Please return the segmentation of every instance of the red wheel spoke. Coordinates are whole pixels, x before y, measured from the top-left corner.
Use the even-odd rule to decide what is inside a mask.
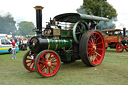
[[[44,66],[44,67],[39,69],[42,71],[46,68],[48,67]]]
[[[40,63],[46,64],[46,62],[44,61],[40,61]]]
[[[89,43],[88,46],[92,47],[91,43],[90,45]]]
[[[89,54],[93,51],[91,50],[87,53]]]
[[[102,42],[100,42],[95,45],[103,44],[102,43]]]
[[[51,67],[49,68],[52,68],[50,69],[54,71],[55,70]]]
[[[96,54],[95,56],[95,60],[99,61],[97,58]]]
[[[46,57],[46,61],[49,59],[47,54]]]
[[[29,64],[27,63],[32,63],[32,61],[30,61],[25,63]]]
[[[33,70],[34,68],[34,62],[32,68]]]
[[[92,46],[92,43],[89,39],[89,42]]]
[[[48,67],[48,71],[50,74],[50,67]]]
[[[99,36],[95,41],[95,44],[100,38]]]
[[[104,50],[101,48],[96,48],[99,50]]]
[[[56,67],[56,65],[52,64],[52,66]]]
[[[57,63],[57,61],[52,61],[52,63]]]
[[[91,37],[92,44],[94,44],[94,42],[92,36]]]
[[[88,55],[90,56],[89,59],[89,60],[93,62],[93,58],[92,54]]]
[[[32,61],[29,66],[29,68],[32,64]]]
[[[41,58],[45,61],[46,60],[45,57],[43,57]]]
[[[95,34],[94,37],[94,43],[97,43],[95,42],[96,40],[95,39],[97,34]]]
[[[28,58],[25,60],[33,60],[29,58]]]
[[[50,59],[52,55],[53,54],[50,54],[49,59],[50,61]]]
[[[47,72],[47,66],[44,70],[45,75]]]
[[[54,60],[54,56],[53,58],[49,61],[53,61]]]
[[[98,52],[94,52],[98,55],[101,56]]]
[[[40,69],[44,67],[44,64],[40,64],[39,69],[40,67]]]

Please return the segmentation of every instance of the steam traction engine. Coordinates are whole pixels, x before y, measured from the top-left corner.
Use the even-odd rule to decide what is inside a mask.
[[[60,67],[61,61],[64,63],[69,63],[74,62],[79,59],[81,59],[83,63],[87,65],[87,66],[91,66],[93,67],[99,65],[102,61],[104,57],[105,51],[105,47],[104,40],[102,35],[99,31],[93,30],[89,30],[89,28],[87,22],[90,20],[101,20],[105,21],[107,20],[106,18],[88,15],[79,14],[75,13],[68,13],[62,14],[55,16],[53,20],[50,20],[50,21],[44,30],[42,32],[42,11],[43,7],[39,6],[37,6],[35,7],[36,11],[36,16],[37,28],[36,30],[37,36],[32,37],[29,42],[29,46],[30,50],[24,55],[23,62],[25,68],[30,71],[36,71],[40,76],[45,77],[49,77],[53,76],[58,72]],[[64,23],[65,23],[67,22],[72,23],[69,25],[65,25],[67,26],[63,28]],[[62,22],[61,24],[60,26],[60,22]]]

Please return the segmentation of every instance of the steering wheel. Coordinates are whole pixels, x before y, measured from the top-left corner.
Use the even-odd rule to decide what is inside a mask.
[[[80,21],[76,23],[75,24],[73,28],[73,37],[76,43],[80,43],[79,42],[81,38],[83,33],[87,30],[87,26],[85,22],[82,22]]]

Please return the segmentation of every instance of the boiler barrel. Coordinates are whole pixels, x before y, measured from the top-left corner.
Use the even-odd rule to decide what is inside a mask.
[[[49,38],[43,38],[45,37],[42,38],[38,37],[35,37],[31,38],[31,39],[29,43],[29,46],[32,52],[34,53],[38,53],[43,50],[48,50],[46,49],[51,50],[55,50],[55,51],[64,49],[67,50],[72,46],[72,44],[73,40],[68,38],[65,38],[63,39],[64,38],[58,39],[51,38],[53,39]]]
[[[68,39],[47,39],[48,41],[48,49],[53,50],[58,50],[65,49],[65,50],[69,49],[72,45],[72,39],[66,38]]]

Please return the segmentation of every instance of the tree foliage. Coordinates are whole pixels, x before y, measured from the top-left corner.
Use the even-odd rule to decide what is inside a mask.
[[[94,15],[97,16],[101,16],[101,1],[97,0],[84,0],[83,7],[87,13],[88,14]],[[117,16],[116,8],[115,10],[112,5],[111,5],[107,2],[106,1],[102,1],[102,16],[104,17],[108,17],[106,18],[112,19],[112,18]]]
[[[34,28],[35,27],[33,23],[31,22],[25,21],[21,21],[23,22],[18,23],[18,34],[24,36],[29,35],[33,35],[36,34],[32,31]]]
[[[14,34],[16,33],[16,28],[15,23],[17,22],[15,22],[13,17],[12,17],[10,13],[8,13],[4,16],[1,16],[0,14],[0,33],[9,34],[11,33]]]

